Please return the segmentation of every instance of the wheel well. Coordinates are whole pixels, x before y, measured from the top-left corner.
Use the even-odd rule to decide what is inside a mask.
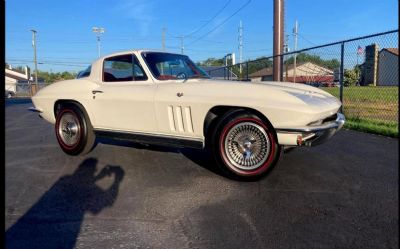
[[[210,135],[215,127],[219,119],[229,112],[231,112],[241,110],[245,110],[250,112],[257,116],[265,122],[269,128],[272,128],[276,140],[277,136],[273,126],[272,125],[268,118],[260,112],[254,109],[245,107],[235,106],[215,106],[209,110],[205,118],[203,129],[203,133],[206,140],[206,141],[209,139],[207,139]]]
[[[81,109],[82,111],[86,113],[86,111],[84,107],[78,101],[72,100],[57,100],[54,105],[54,115],[56,119],[58,113],[64,105],[65,106],[70,105],[74,105]]]

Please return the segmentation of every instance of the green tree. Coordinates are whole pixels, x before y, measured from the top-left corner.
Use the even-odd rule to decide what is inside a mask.
[[[132,69],[132,64],[130,63],[125,62],[113,61],[111,67],[111,68],[116,69],[126,70],[127,69]]]
[[[204,61],[199,62],[198,65],[201,66],[224,66],[225,64],[224,59],[222,58],[217,59],[217,58],[212,57],[210,58],[209,58]]]
[[[296,61],[297,63],[310,62],[323,67],[333,70],[340,67],[340,63],[339,60],[335,59],[325,60],[321,58],[321,57],[317,55],[313,55],[305,53],[298,53],[296,57]],[[292,56],[286,60],[285,59],[285,63],[287,63],[287,65],[293,64],[294,62],[294,57]]]
[[[25,74],[25,70],[24,67],[20,66],[18,66],[14,68],[13,66],[13,71],[19,72],[20,73]]]
[[[76,75],[78,75],[74,72],[69,72],[67,71],[54,73],[52,72],[42,71],[38,70],[38,77],[39,79],[43,79],[46,84],[50,84],[56,82],[56,81],[67,80],[76,78]],[[22,66],[17,66],[12,69],[15,71],[25,74],[25,68]],[[30,75],[34,77],[36,71],[32,70]],[[7,62],[6,65],[7,66],[8,66]]]
[[[76,78],[76,73],[73,73],[66,71],[60,73],[60,72],[55,73],[51,72],[50,73],[45,71],[38,71],[38,78],[43,79],[46,84],[50,84],[55,82],[63,80],[67,80]]]
[[[344,77],[343,82],[344,86],[355,86],[359,79],[359,75],[357,71],[357,69],[345,69],[344,72]]]

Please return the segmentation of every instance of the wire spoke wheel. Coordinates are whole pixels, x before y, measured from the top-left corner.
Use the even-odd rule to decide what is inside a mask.
[[[257,124],[252,122],[241,122],[229,129],[224,139],[224,145],[225,153],[230,164],[241,170],[247,171],[251,171],[256,169],[263,165],[267,160],[271,151],[271,141],[264,128]]]

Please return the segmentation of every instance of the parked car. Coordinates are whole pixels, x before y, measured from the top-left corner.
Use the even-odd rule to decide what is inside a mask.
[[[279,159],[284,148],[317,145],[328,139],[344,125],[344,117],[339,111],[341,104],[339,100],[325,91],[310,86],[299,84],[272,82],[246,82],[213,80],[185,55],[153,51],[134,50],[109,55],[96,60],[87,71],[87,76],[77,79],[58,82],[41,89],[32,99],[34,106],[30,109],[38,112],[41,117],[55,125],[55,133],[61,149],[69,155],[80,155],[90,152],[95,145],[96,137],[105,137],[130,140],[145,144],[150,144],[207,149],[211,152],[218,166],[231,178],[254,179],[264,175]]]
[[[10,90],[5,90],[5,96],[6,98],[10,98],[15,96],[15,92]]]

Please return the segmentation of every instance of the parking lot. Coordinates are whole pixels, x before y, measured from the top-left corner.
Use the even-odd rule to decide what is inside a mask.
[[[31,106],[29,100],[7,100],[5,113],[6,139],[5,143],[6,201],[5,225],[7,248],[308,248],[398,248],[399,243],[398,234],[398,140],[390,138],[346,130],[340,132],[328,142],[317,147],[296,149],[286,155],[268,176],[256,182],[240,182],[229,180],[220,174],[202,151],[144,146],[126,142],[114,143],[103,141],[89,155],[74,157],[65,155],[57,144],[53,126],[26,109]]]

